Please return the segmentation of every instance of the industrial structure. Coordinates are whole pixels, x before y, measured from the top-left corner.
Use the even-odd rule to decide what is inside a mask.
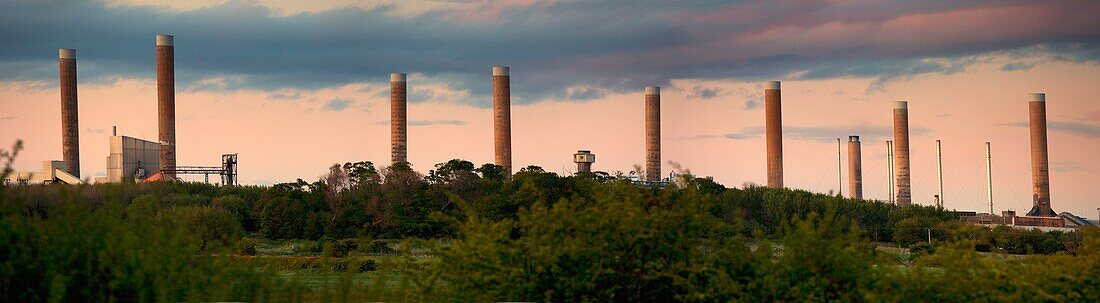
[[[645,87],[644,103],[645,125],[645,181],[652,182],[656,182],[661,180],[661,131],[660,98],[660,87],[652,86]]]
[[[76,49],[59,49],[59,74],[61,103],[62,137],[62,147],[63,159],[67,167],[66,171],[73,176],[80,177],[79,135],[78,112],[77,81],[77,74],[76,53]]]
[[[577,174],[588,174],[592,173],[592,165],[595,161],[595,155],[588,150],[578,150],[574,155],[574,161],[577,165]]]
[[[176,166],[175,108],[174,71],[174,37],[169,35],[156,35],[156,57],[158,104],[158,126],[159,140],[161,145],[160,152],[160,170],[170,169]],[[175,178],[175,173],[166,171],[165,176],[169,178]]]
[[[508,67],[494,66],[492,70],[493,96],[494,122],[494,132],[495,164],[503,167],[506,178],[510,179],[512,174],[511,136],[510,101],[510,72]]]
[[[781,98],[780,81],[767,81],[764,86],[764,91],[765,101],[764,105],[765,117],[765,128],[767,163],[767,186],[771,188],[783,188],[783,162]]]
[[[848,164],[849,180],[848,185],[850,198],[859,200],[863,199],[862,176],[861,147],[859,136],[849,136],[848,145]]]
[[[908,110],[907,101],[896,101],[893,111],[894,131],[894,139],[893,143],[894,151],[894,173],[896,176],[896,205],[901,206],[909,206],[911,203],[911,177],[910,173]]]
[[[116,130],[109,139],[110,153],[107,159],[107,176],[95,179],[104,182],[163,180],[175,180],[178,174],[203,174],[208,181],[210,175],[220,175],[223,184],[237,184],[237,154],[223,154],[221,166],[178,166],[176,156],[174,61],[174,37],[170,35],[155,35],[156,54],[158,142],[118,135]],[[963,219],[981,224],[1005,224],[1019,226],[1065,227],[1084,222],[1072,214],[1055,212],[1051,206],[1045,93],[1033,93],[1028,95],[1032,175],[1033,206],[1025,216],[1017,216],[1015,211],[1005,211],[999,216],[994,213],[991,143],[986,141],[986,171],[989,214],[976,214]],[[6,184],[80,183],[80,164],[76,49],[58,49],[61,110],[62,160],[43,161],[43,169],[39,172],[16,172],[2,180]],[[912,205],[909,117],[907,101],[895,101],[893,108],[893,140],[886,140],[888,201],[899,206]],[[779,81],[766,81],[764,85],[765,134],[767,170],[767,187],[784,188],[782,125],[782,95]],[[510,99],[510,72],[508,67],[494,66],[492,70],[494,129],[494,163],[503,167],[509,179],[513,171],[512,161]],[[661,179],[661,105],[660,86],[647,86],[644,91],[645,160],[644,177],[632,179],[641,184],[658,185],[667,184],[675,178],[671,173],[668,179]],[[406,73],[392,73],[390,77],[391,119],[391,159],[393,163],[408,162],[407,77]],[[859,136],[853,135],[848,139],[848,196],[854,199],[863,199],[861,144]],[[933,204],[942,207],[945,200],[944,194],[942,142],[936,139],[937,193]],[[574,156],[578,174],[591,173],[596,156],[587,150],[579,150]],[[837,138],[838,194],[843,195],[843,142]]]
[[[1056,215],[1051,206],[1049,180],[1049,170],[1047,140],[1046,105],[1046,98],[1045,93],[1031,93],[1029,97],[1029,118],[1031,146],[1033,201],[1033,207],[1026,215],[1031,216],[1051,217]]]
[[[390,121],[391,131],[391,163],[407,162],[407,94],[406,73],[392,73],[390,77],[390,93],[391,117]]]

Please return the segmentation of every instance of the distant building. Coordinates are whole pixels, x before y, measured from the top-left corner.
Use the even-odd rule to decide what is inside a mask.
[[[43,161],[43,167],[42,171],[36,172],[13,172],[9,175],[3,178],[1,182],[5,185],[19,185],[42,184],[60,183],[71,184],[77,184],[82,182],[79,177],[73,176],[67,172],[68,166],[65,161],[53,160]]]
[[[97,178],[97,182],[101,180],[112,183],[121,182],[125,179],[142,180],[160,171],[160,157],[161,143],[125,136],[115,136],[109,137],[110,149],[110,154],[107,158],[107,176],[105,180]]]
[[[1037,229],[1045,231],[1071,231],[1083,227],[1091,227],[1096,225],[1082,218],[1067,212],[1063,212],[1053,217],[1029,216],[1017,216],[1016,211],[1002,211],[1001,215],[997,215],[986,213],[964,212],[956,212],[960,217],[960,219],[968,223],[976,225],[991,227],[1002,225],[1022,229]]]

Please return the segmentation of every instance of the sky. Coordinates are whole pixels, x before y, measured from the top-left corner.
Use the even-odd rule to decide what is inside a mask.
[[[36,171],[44,160],[61,159],[57,48],[77,49],[82,178],[105,175],[111,126],[128,136],[156,140],[155,34],[175,35],[177,162],[181,165],[218,165],[222,153],[239,153],[242,184],[273,184],[297,179],[316,180],[333,163],[368,161],[389,166],[389,73],[409,73],[409,161],[421,173],[454,157],[480,164],[492,162],[491,66],[511,67],[513,166],[537,165],[556,173],[573,172],[572,153],[584,148],[598,155],[594,170],[628,172],[644,162],[643,87],[662,86],[662,172],[691,172],[733,187],[766,183],[762,98],[764,81],[782,80],[785,186],[819,192],[838,190],[836,139],[858,134],[863,142],[864,197],[883,200],[888,195],[884,141],[891,139],[893,101],[909,100],[914,204],[930,205],[936,191],[935,140],[943,141],[944,201],[948,209],[988,211],[984,142],[992,142],[994,209],[1026,212],[1032,206],[1027,93],[1047,92],[1052,208],[1095,219],[1100,204],[1092,181],[1100,178],[1100,22],[1100,1],[529,1],[418,0],[404,1],[300,1],[0,0],[0,147],[23,139],[25,147],[14,167],[18,170]]]

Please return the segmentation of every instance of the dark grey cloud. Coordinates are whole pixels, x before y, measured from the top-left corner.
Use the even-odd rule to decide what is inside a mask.
[[[695,86],[689,94],[688,97],[690,98],[709,99],[717,97],[721,92],[721,88],[717,87],[711,87]]]
[[[1087,167],[1075,161],[1052,161],[1050,164],[1050,170],[1057,172],[1086,172],[1090,171]]]
[[[1100,138],[1100,125],[1086,123],[1073,121],[1047,121],[1049,131],[1060,132],[1088,138]],[[1010,123],[1002,123],[1003,126],[1018,127],[1030,127],[1029,122],[1014,122]]]
[[[56,48],[78,48],[81,83],[102,83],[128,77],[154,78],[153,35],[160,33],[176,35],[176,81],[185,90],[283,89],[290,88],[308,90],[359,82],[385,83],[390,72],[420,73],[471,93],[469,103],[479,107],[490,105],[490,65],[512,66],[513,102],[528,103],[547,98],[589,100],[610,92],[635,91],[646,85],[667,85],[670,78],[692,78],[762,80],[795,74],[804,79],[858,76],[880,78],[869,90],[881,89],[888,81],[920,74],[958,72],[974,62],[956,58],[992,52],[1053,56],[1069,61],[1100,61],[1100,18],[1091,15],[1100,5],[1089,1],[885,1],[873,3],[821,2],[634,1],[557,1],[505,8],[495,20],[463,21],[462,10],[440,9],[407,18],[391,14],[389,5],[371,9],[347,8],[282,16],[252,1],[235,1],[188,11],[163,10],[149,7],[111,6],[92,0],[0,1],[0,80],[51,80],[56,77]],[[982,8],[1022,8],[1035,15],[1026,34],[1004,35],[996,24],[961,24],[973,28],[945,37],[920,31],[944,31],[937,22],[913,34],[889,25],[900,18],[920,14],[924,16]],[[429,91],[416,91],[416,79],[410,79],[410,102],[433,100]],[[810,31],[826,24],[840,25],[838,32]],[[1018,22],[991,18],[984,22]]]
[[[410,120],[407,122],[409,126],[419,126],[442,125],[466,125],[465,121],[459,120]],[[391,123],[390,120],[383,120],[372,123],[378,125],[388,125]]]
[[[0,116],[0,121],[11,121],[16,119],[18,117],[13,115],[9,115],[7,116]]]
[[[760,107],[761,103],[759,100],[751,99],[746,101],[742,109],[749,110],[755,109]]]
[[[1011,62],[1002,66],[1002,71],[1025,71],[1029,70],[1034,67],[1034,64],[1027,63],[1016,61],[1015,62]]]
[[[342,111],[349,107],[353,102],[352,100],[337,98],[328,102],[322,107],[322,111]]]

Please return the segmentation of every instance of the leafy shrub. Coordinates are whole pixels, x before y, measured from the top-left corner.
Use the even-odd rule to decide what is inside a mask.
[[[928,243],[922,242],[920,243],[916,243],[909,246],[909,252],[914,259],[918,258],[922,256],[934,254],[936,250],[935,246]]]
[[[259,245],[259,241],[255,239],[247,237],[245,237],[238,241],[235,248],[235,253],[240,255],[255,256],[257,253],[257,246]]]
[[[200,251],[207,251],[208,246],[221,247],[230,247],[243,236],[244,231],[236,217],[224,209],[199,206],[184,206],[172,208],[160,216],[163,221],[175,218],[181,220],[189,235],[199,238]]]

